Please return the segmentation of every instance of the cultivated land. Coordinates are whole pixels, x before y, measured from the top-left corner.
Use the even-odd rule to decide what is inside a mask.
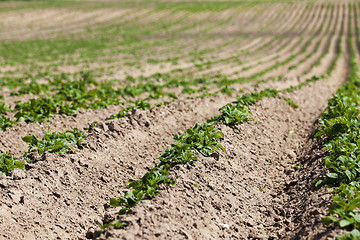
[[[283,1],[279,0],[239,1],[180,1],[175,0],[101,1],[0,1],[0,186],[0,239],[336,239],[360,239],[360,112],[359,108],[360,22],[360,1]]]

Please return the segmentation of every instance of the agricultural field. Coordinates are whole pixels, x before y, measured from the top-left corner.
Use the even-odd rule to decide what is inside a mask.
[[[360,1],[354,0],[241,0],[237,1],[127,0],[12,1],[0,0],[0,224],[0,239],[328,239],[360,239]]]

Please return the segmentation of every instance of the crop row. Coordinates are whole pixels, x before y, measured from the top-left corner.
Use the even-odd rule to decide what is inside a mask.
[[[335,21],[330,20],[334,18],[327,17],[328,15],[332,15],[333,11],[335,7],[330,5],[326,6],[325,16],[322,20],[319,29],[317,29],[317,33],[322,33],[319,39],[315,45],[315,49],[313,50],[303,58],[289,67],[290,70],[295,68],[309,58],[315,54],[319,48],[322,42],[323,37],[327,35],[329,31],[331,24]],[[248,77],[239,77],[245,81],[247,79],[255,79],[260,77],[271,71],[272,71],[280,67],[288,64],[294,60],[310,47],[312,44],[312,38],[301,47],[299,51],[291,55],[287,58],[282,61],[276,63],[263,70]],[[325,55],[329,52],[331,37],[328,37],[326,47],[326,52],[324,52],[316,59],[316,63],[312,64],[307,70],[306,73],[307,73],[316,66],[318,65]],[[297,45],[303,41],[303,37],[299,39],[296,45]],[[272,61],[279,57],[279,54],[273,58],[269,60]],[[337,32],[333,31],[331,36],[335,36]],[[324,32],[322,31],[326,23],[327,26]],[[255,65],[262,64],[265,62],[261,62]],[[247,70],[250,68],[248,67],[242,69]],[[333,60],[336,64],[337,59]],[[332,10],[329,12],[330,6]],[[330,69],[328,72],[330,73]]]
[[[35,99],[31,99],[27,102],[18,102],[13,111],[16,112],[14,119],[10,119],[3,114],[11,109],[5,105],[1,105],[1,129],[5,130],[20,121],[31,122],[35,121],[39,122],[47,120],[57,113],[75,116],[79,109],[88,108],[95,109],[104,108],[110,105],[125,103],[118,98],[128,96],[133,97],[138,96],[144,93],[148,93],[147,99],[158,99],[163,97],[178,98],[173,92],[163,92],[164,89],[176,88],[180,86],[184,87],[182,92],[188,94],[193,94],[199,92],[205,92],[198,97],[212,96],[218,92],[208,93],[206,85],[216,84],[218,87],[225,86],[219,93],[227,94],[231,94],[233,90],[227,87],[232,84],[250,81],[255,77],[253,76],[231,80],[221,75],[217,76],[218,80],[212,80],[204,78],[200,78],[193,80],[184,80],[175,77],[171,77],[167,74],[156,74],[146,78],[142,77],[137,80],[131,77],[126,78],[130,82],[138,81],[143,82],[136,85],[129,85],[117,89],[113,89],[111,81],[99,84],[92,79],[88,72],[81,72],[81,80],[68,81],[64,81],[57,78],[51,80],[46,84],[38,84],[35,80],[28,84],[22,82],[18,83],[10,78],[3,80],[2,85],[12,88],[21,85],[20,89],[10,95],[15,96],[26,94],[48,94],[48,96]],[[150,107],[140,107],[147,104],[144,100],[134,101],[134,104],[125,108],[120,115],[133,108],[145,109]],[[190,87],[198,85],[203,85],[198,90]],[[60,77],[68,79],[63,73]],[[164,83],[153,83],[161,81]],[[159,105],[166,103],[164,102]]]
[[[45,132],[42,140],[38,140],[35,136],[27,136],[23,138],[23,141],[29,143],[29,151],[24,154],[26,162],[32,162],[40,160],[41,156],[44,152],[57,153],[65,153],[72,150],[74,144],[79,148],[86,146],[86,142],[82,141],[87,137],[82,131],[75,129],[64,133],[54,132],[55,133]],[[251,119],[249,116],[250,113],[246,107],[265,97],[274,97],[278,96],[279,91],[270,89],[264,91],[244,94],[242,97],[238,97],[237,102],[230,103],[219,109],[223,113],[210,119],[209,122],[223,122],[227,125],[234,127],[238,124],[245,122]],[[11,153],[5,153],[2,162],[3,166],[0,171],[4,175],[8,175],[14,168],[24,168],[24,164],[13,158]],[[122,110],[120,112],[109,117],[106,119],[122,118],[130,111],[134,109],[139,109],[144,110],[154,108],[150,104],[143,100],[141,101],[135,101],[135,106],[129,106]],[[320,79],[319,77],[313,77],[295,86],[291,86],[287,89],[283,90],[285,92],[290,92],[303,86]],[[39,116],[32,111],[33,115],[39,121],[44,120],[46,115],[48,117],[53,113],[49,111],[44,112],[44,109],[41,110],[43,114]],[[283,98],[288,104],[294,108],[298,107],[290,98]],[[89,131],[98,124],[94,122],[84,129]],[[224,94],[232,89],[223,88],[225,89]],[[28,117],[26,120],[30,122],[33,120]],[[36,149],[36,154],[34,155],[34,149]],[[44,119],[39,119],[42,115]]]
[[[199,53],[198,51],[197,55]],[[176,58],[179,59],[179,57]],[[261,47],[260,45],[259,47]],[[305,11],[304,10],[304,12],[305,12]],[[55,49],[55,48],[54,47],[54,49]],[[142,49],[143,49],[143,48],[142,47]],[[181,59],[182,59],[182,58],[181,57]]]
[[[244,53],[246,52],[247,55],[252,55],[256,52],[259,52],[259,49],[265,48],[266,46],[270,46],[270,43],[272,43],[278,38],[274,37],[269,43],[263,45],[259,44],[253,45],[251,41],[250,44],[247,39],[243,39],[242,37],[238,37],[234,40],[230,40],[229,44],[226,44],[226,49],[220,52],[222,56],[226,52],[232,53],[235,49],[232,48],[238,48],[238,45],[242,45],[241,43],[245,42],[245,46],[250,46],[248,47],[241,47],[241,52]],[[212,60],[208,60],[204,62],[197,63],[196,64],[194,60],[194,66],[200,70],[204,67],[209,68],[214,64],[218,63],[229,62],[240,57],[240,55],[231,55],[233,56],[228,56],[224,58]],[[278,22],[281,16],[281,12],[285,10],[283,8],[280,12],[277,8],[276,11],[269,12],[268,16],[263,16],[262,22],[268,22],[269,24]],[[219,50],[223,49],[222,48],[215,47],[217,48],[205,49],[201,52],[206,54],[214,52],[214,50]],[[248,24],[256,22],[257,18],[252,18]],[[196,53],[198,60],[202,60],[202,57]],[[252,50],[248,48],[254,45],[256,49]],[[257,41],[259,39],[255,39],[253,42]],[[239,42],[239,40],[240,39],[243,41]],[[273,14],[277,12],[279,14]]]
[[[186,165],[194,165],[200,155],[207,157],[217,155],[216,150],[226,151],[219,141],[224,137],[223,133],[216,128],[216,124],[221,123],[237,130],[237,125],[244,123],[252,119],[251,116],[252,115],[248,107],[263,99],[265,97],[279,97],[280,91],[275,89],[268,89],[259,92],[247,93],[237,98],[236,101],[227,104],[219,109],[220,114],[212,117],[202,124],[197,124],[192,128],[187,129],[184,134],[174,136],[174,142],[169,149],[166,149],[162,155],[157,159],[161,161],[156,164],[154,168],[147,172],[141,179],[131,182],[128,187],[133,190],[128,191],[123,197],[115,198],[110,198],[110,207],[121,207],[118,213],[119,217],[112,221],[99,223],[99,224],[104,231],[110,226],[117,228],[122,228],[128,224],[121,220],[121,216],[130,212],[132,208],[145,199],[151,199],[160,193],[159,189],[159,185],[163,184],[167,184],[171,185],[175,184],[175,180],[170,178],[169,171],[175,166],[179,164]],[[282,91],[287,92],[291,92],[297,89],[301,89],[305,85],[317,81],[322,78],[314,77],[299,85],[294,86]],[[293,107],[297,107],[290,98],[282,98]]]
[[[232,55],[228,57],[214,60],[207,61],[201,64],[195,64],[200,70],[205,67],[208,68],[214,67],[214,64],[221,63],[228,63],[235,62],[238,67],[244,64],[244,62],[239,61],[243,56],[244,53],[249,56],[256,56],[257,53],[262,53],[262,52],[270,50],[277,53],[276,49],[282,49],[282,47],[287,46],[291,39],[284,42],[278,40],[281,40],[278,35],[283,33],[277,33],[270,41],[254,45],[255,49],[247,48],[241,48],[241,54]],[[293,21],[292,25],[288,29],[284,29],[283,32],[292,32],[295,28],[300,26],[299,22],[300,22],[304,19],[312,12],[308,9],[310,5],[307,5],[305,9],[299,15],[298,21]],[[243,70],[251,68],[252,67],[247,67]],[[251,43],[248,45],[253,46]],[[278,18],[274,19],[278,21]],[[278,58],[281,55],[277,55]],[[283,24],[281,27],[284,28]],[[253,40],[257,41],[258,39]],[[282,15],[278,15],[279,17]]]
[[[317,66],[320,65],[321,60],[325,57],[324,56],[328,54],[329,52],[332,39],[336,37],[335,30],[332,34],[332,37],[329,37],[325,45],[326,47],[327,45],[326,49],[319,57],[310,67],[305,73],[309,73],[311,70],[312,69]],[[337,54],[335,58],[331,64],[329,70],[328,69],[327,74],[329,77],[334,69],[335,69],[336,63],[340,55],[341,51],[339,51],[339,48],[341,43],[342,29],[339,35],[337,43],[335,44],[338,44],[338,47],[336,47]],[[336,26],[337,22],[335,19],[338,19],[340,14],[340,8],[337,9],[336,17],[334,17],[334,26]],[[343,29],[343,27],[340,28]]]
[[[274,42],[275,47],[272,45],[267,47],[270,51],[275,53],[267,56],[265,61],[262,61],[263,56],[258,60],[255,59],[251,61],[251,64],[244,64],[245,66],[239,71],[237,71],[233,74],[237,74],[241,75],[242,72],[246,73],[250,69],[254,68],[255,66],[264,65],[268,67],[255,73],[250,76],[244,77],[240,76],[241,79],[256,79],[263,76],[268,73],[282,66],[287,64],[293,60],[299,55],[303,53],[305,47],[310,45],[311,39],[303,43],[309,33],[308,34],[303,34],[307,29],[303,26],[311,23],[313,24],[315,23],[308,20],[304,25],[300,25],[297,21],[287,32],[280,34],[285,36],[293,31],[299,31],[300,37],[299,39],[295,41],[291,38],[284,39],[279,37],[275,37],[278,41]],[[300,18],[306,19],[306,15],[307,16],[321,12],[321,8],[314,8],[309,10],[309,11],[304,11]],[[243,63],[240,64],[236,61],[236,66],[232,68],[238,69],[239,66],[243,65]],[[287,57],[288,52],[292,52],[294,51],[296,52]],[[323,24],[324,17],[318,21]],[[247,52],[248,55],[252,55],[252,52]],[[268,49],[264,49],[262,52],[266,51]],[[275,61],[276,59],[277,63],[271,63]],[[298,25],[298,29],[294,27]],[[241,57],[238,55],[237,59]],[[308,13],[304,16],[305,12]],[[317,28],[318,26],[314,27]]]
[[[310,14],[310,11],[305,11],[302,13],[302,17],[304,13],[307,12]],[[296,22],[290,30],[291,32],[291,29],[295,26]],[[309,5],[307,6],[311,6],[313,5]],[[271,68],[274,69],[274,67]],[[259,47],[261,47],[260,45]],[[307,9],[307,8],[306,7],[306,9]],[[314,7],[314,9],[315,9],[315,8]],[[305,28],[304,27],[304,29],[305,29]],[[256,76],[255,75],[255,77],[256,77]]]
[[[4,42],[0,49],[5,62],[16,63],[29,62],[29,56],[34,56],[39,60],[46,62],[55,60],[68,61],[75,64],[82,60],[64,57],[74,53],[74,51],[80,52],[82,58],[88,61],[98,57],[107,58],[105,61],[111,61],[115,59],[109,59],[114,57],[114,55],[123,53],[129,54],[129,58],[126,63],[131,64],[139,59],[139,54],[145,50],[147,56],[152,55],[152,48],[166,46],[167,51],[172,50],[173,43],[180,43],[181,38],[175,35],[182,33],[192,32],[194,27],[201,28],[202,35],[199,40],[203,43],[207,41],[209,37],[206,33],[210,31],[214,28],[218,28],[229,21],[230,18],[223,20],[207,21],[201,18],[194,19],[194,13],[198,11],[205,11],[202,7],[195,11],[189,8],[184,9],[185,14],[172,18],[174,9],[166,9],[162,6],[156,6],[148,9],[152,11],[142,11],[141,15],[133,13],[134,17],[125,17],[127,20],[118,24],[107,24],[98,26],[98,28],[91,27],[88,31],[89,38],[85,41],[76,37],[76,34],[70,34],[69,38],[76,38],[69,40],[39,41]],[[241,11],[245,11],[256,4],[237,4],[233,5],[241,7]],[[160,39],[155,36],[164,32],[170,36]],[[114,54],[105,53],[99,49],[111,49]],[[143,40],[137,36],[149,35],[151,39]],[[113,37],[105,38],[101,36],[112,36],[115,34],[123,37],[120,42],[119,37]],[[189,41],[191,48],[195,47],[197,41]],[[161,18],[157,21],[153,21],[158,14]],[[216,5],[217,6],[227,4],[221,4],[213,3],[208,6]],[[198,5],[203,4],[193,4],[194,9]],[[49,47],[39,47],[46,44]],[[139,21],[139,19],[148,19],[143,21]],[[112,4],[104,4],[105,7]],[[17,50],[22,48],[22,52]],[[58,52],[53,50],[58,48]],[[175,53],[172,51],[166,53]],[[135,57],[134,61],[131,55]],[[255,21],[255,19],[250,20]]]
[[[185,134],[174,137],[175,143],[160,156],[160,163],[156,165],[154,169],[141,179],[132,183],[133,190],[138,190],[138,192],[131,191],[124,198],[127,202],[125,203],[118,199],[110,201],[113,207],[117,204],[121,204],[123,211],[128,210],[134,203],[131,199],[137,199],[150,198],[158,194],[158,190],[157,186],[162,183],[174,184],[174,181],[168,177],[168,171],[176,164],[190,164],[194,163],[199,155],[209,156],[214,153],[215,149],[222,149],[221,144],[218,140],[223,136],[215,127],[215,123],[221,122],[234,128],[238,125],[251,119],[251,114],[247,107],[255,103],[265,97],[275,97],[279,96],[279,91],[272,89],[267,89],[266,91],[245,94],[232,103],[226,105],[220,109],[221,114],[213,117],[205,123],[201,125],[196,124],[194,128],[187,130]],[[28,162],[35,162],[43,160],[46,153],[70,153],[87,146],[85,141],[86,135],[84,132],[75,129],[61,133],[57,132],[52,133],[44,131],[44,135],[41,140],[33,136],[27,136],[22,139],[29,144],[28,151],[24,153],[24,159]],[[1,154],[2,164],[7,166],[1,168],[2,175],[7,175],[15,168],[26,169],[26,164],[12,157],[11,153]],[[116,221],[111,223],[119,228],[125,224],[120,221]],[[91,131],[97,123],[92,123],[86,130]],[[292,90],[297,89],[304,85],[299,86],[294,86]],[[308,83],[319,79],[315,77],[313,80],[309,80]],[[104,226],[108,223],[103,223]]]
[[[75,129],[71,131],[69,130],[63,133],[57,132],[49,133],[51,132],[45,132],[43,137],[40,141],[34,136],[27,136],[23,137],[23,141],[29,144],[28,151],[23,154],[23,157],[26,163],[31,163],[39,161],[43,159],[45,153],[62,153],[62,154],[74,152],[76,147],[77,149],[81,149],[87,145],[87,142],[84,140],[88,137],[84,132],[79,130],[75,128]],[[15,169],[20,169],[24,171],[26,167],[25,163],[13,157],[13,153],[7,152],[5,153],[0,153],[0,175],[4,176],[8,175]]]
[[[333,222],[338,223],[340,227],[351,231],[337,238],[343,240],[360,238],[360,220],[359,216],[360,198],[360,140],[359,136],[360,122],[360,113],[359,106],[360,96],[359,91],[360,83],[360,79],[358,75],[358,69],[353,41],[354,35],[350,20],[349,22],[349,34],[348,39],[351,55],[350,65],[351,69],[348,80],[329,101],[328,106],[319,120],[319,128],[314,132],[314,136],[318,139],[320,145],[328,151],[328,156],[323,159],[328,170],[325,175],[314,180],[314,187],[319,188],[323,186],[327,186],[332,188],[331,192],[333,196],[332,206],[329,210],[330,216],[323,218],[323,223],[327,225]],[[357,16],[356,8],[354,16]],[[351,10],[353,6],[349,4]]]
[[[304,73],[308,73],[316,66],[320,64],[320,62],[329,51],[331,43],[332,38],[335,36],[336,31],[335,31],[330,35],[332,36],[327,38],[325,44],[325,48],[326,50],[321,53],[319,57],[317,57],[317,58]],[[320,37],[313,50],[309,53],[302,59],[296,64],[289,67],[289,71],[295,68],[299,65],[303,63],[308,59],[315,55],[318,51],[321,45],[324,41],[324,37]],[[330,20],[327,24],[327,26],[323,36],[328,36],[329,32],[331,26],[336,26],[338,14],[334,17],[335,8],[332,4],[331,9],[330,16]],[[339,12],[340,8],[337,9],[337,13]],[[328,5],[328,8],[330,8],[330,5]]]
[[[188,69],[181,68],[151,75],[147,77],[131,77],[121,80],[98,82],[90,72],[79,72],[72,77],[66,74],[61,74],[48,78],[48,73],[41,73],[36,76],[27,76],[29,83],[22,77],[3,77],[0,81],[0,85],[11,89],[10,96],[16,99],[24,95],[32,94],[40,97],[22,102],[18,102],[12,107],[0,102],[0,129],[5,130],[21,121],[28,123],[47,121],[56,114],[76,116],[80,109],[99,109],[114,105],[122,105],[120,111],[109,116],[105,120],[125,117],[134,109],[149,110],[187,96],[206,97],[218,94],[235,95],[233,85],[253,81],[267,81],[271,78],[260,80],[266,76],[275,75],[275,68],[297,69],[300,64],[307,65],[320,48],[324,47],[307,71],[311,71],[329,51],[335,41],[336,54],[326,75],[330,76],[341,56],[345,21],[345,10],[337,5],[308,3],[302,12],[293,14],[300,20],[287,23],[285,27],[278,31],[279,36],[264,36],[254,39],[260,42],[234,54],[233,50],[246,41],[248,36],[242,35],[224,42],[211,41],[218,29],[232,22],[232,17],[214,21],[208,24],[204,21],[199,21],[197,25],[204,36],[184,46],[187,50],[163,60],[159,54],[144,61],[148,64],[159,65],[166,62],[176,65],[180,61],[192,59]],[[292,99],[283,97],[282,93],[291,92],[327,76],[315,76],[285,90],[267,89],[259,92],[247,93],[237,97],[236,101],[228,103],[219,109],[220,113],[204,122],[186,130],[184,134],[174,136],[174,142],[159,157],[156,165],[141,178],[130,183],[128,192],[121,196],[110,199],[110,207],[120,207],[117,218],[99,223],[104,231],[110,226],[121,228],[127,225],[123,215],[130,213],[136,205],[145,199],[152,199],[160,193],[161,184],[174,185],[175,181],[170,173],[176,165],[193,165],[201,157],[218,157],[218,151],[226,152],[221,141],[225,136],[217,127],[222,124],[237,130],[238,125],[252,120],[250,106],[267,97],[281,98],[294,108],[299,107]],[[326,149],[342,153],[345,157],[332,154],[325,160],[330,172],[316,182],[316,187],[331,186],[335,195],[333,207],[330,211],[331,215],[324,219],[324,223],[337,222],[342,227],[352,230],[350,234],[344,235],[342,239],[360,236],[360,221],[357,202],[360,198],[357,194],[360,187],[348,179],[357,179],[360,172],[357,168],[357,149],[360,142],[356,131],[360,125],[353,120],[359,118],[355,101],[359,101],[355,88],[360,86],[355,59],[354,49],[352,49],[352,70],[348,84],[339,90],[338,98],[329,102],[329,108],[322,116],[319,130],[314,134]],[[175,53],[177,48],[167,49],[183,38],[174,35],[191,33],[195,24],[187,19],[192,15],[187,13],[184,17],[164,24],[160,21],[153,25],[146,21],[137,29],[131,31],[131,21],[125,22],[124,26],[110,26],[97,31],[89,31],[88,34],[98,37],[102,35],[110,36],[92,47],[93,40],[86,42],[85,50],[74,51],[77,47],[70,44],[69,49],[63,50],[72,52],[60,57],[58,62],[49,62],[53,68],[57,64],[79,64],[77,54],[91,62],[103,57],[111,65],[115,55],[126,55],[122,63],[128,69],[139,67],[143,57],[163,45],[166,52]],[[44,132],[42,138],[27,135],[22,139],[28,145],[28,149],[23,155],[22,159],[16,159],[10,152],[0,153],[0,175],[8,175],[15,169],[26,170],[33,163],[45,159],[46,153],[72,153],[87,146],[85,131],[75,129],[63,132]],[[241,72],[198,77],[196,71],[218,64],[219,69],[224,69],[223,63],[234,65],[232,70]],[[58,53],[51,52],[46,59],[46,51],[34,57],[44,61],[55,59],[70,42],[59,40],[57,47],[43,49],[60,49]],[[24,55],[24,60],[8,58],[10,62],[28,64],[29,57],[36,48],[15,56],[20,58]],[[280,15],[278,9],[261,16],[266,19],[279,23]],[[111,41],[113,34],[122,28],[129,33],[119,42]],[[210,54],[220,52],[224,49],[228,51],[221,59],[206,59]],[[207,43],[214,43],[210,49],[197,47],[199,39]],[[33,46],[26,41],[22,43],[13,43],[9,42],[8,46]],[[110,58],[105,57],[102,49],[113,49]],[[352,138],[351,142],[343,148],[338,142]],[[93,122],[84,130],[91,132],[97,123]],[[163,19],[168,19],[174,12],[166,12]],[[265,50],[270,55],[266,60],[262,60]],[[349,38],[350,46],[355,34],[350,32]],[[338,164],[339,159],[347,164],[345,168]],[[337,29],[328,36],[332,25]],[[282,75],[271,79],[282,80]],[[358,26],[356,21],[355,31],[358,35]],[[287,37],[295,32],[297,37]],[[38,72],[36,67],[29,71]],[[249,70],[258,66],[257,71]],[[162,37],[163,32],[170,36]],[[260,55],[246,57],[255,53]],[[249,22],[256,21],[254,16]],[[145,53],[138,54],[143,48]],[[357,10],[353,12],[357,19]],[[233,78],[234,74],[241,77]],[[285,7],[281,12],[287,12]],[[65,55],[71,55],[67,60]],[[101,74],[97,77],[107,77]],[[247,63],[244,59],[251,59]],[[43,84],[44,79],[49,81]],[[262,30],[267,30],[265,25]]]

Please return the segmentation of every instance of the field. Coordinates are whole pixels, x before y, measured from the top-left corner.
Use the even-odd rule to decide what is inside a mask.
[[[4,1],[0,3],[0,211],[1,239],[329,239],[360,239],[360,28],[360,0],[311,1],[297,0],[186,1],[178,0],[94,1],[88,0]]]

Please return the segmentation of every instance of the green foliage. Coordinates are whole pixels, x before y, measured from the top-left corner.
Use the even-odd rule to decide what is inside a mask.
[[[150,103],[149,103],[145,100],[137,100],[136,102],[135,100],[134,108],[137,109],[141,110],[152,109],[152,107]]]
[[[307,85],[311,83],[311,82],[315,82],[326,77],[322,76],[319,76],[321,77],[315,76],[312,77],[305,80],[307,81],[303,82],[302,82],[295,86],[291,86],[288,88],[282,91],[289,92],[293,92],[294,90],[301,89],[302,87]]]
[[[160,162],[153,169],[148,172],[140,179],[136,181],[130,182],[129,187],[133,190],[126,193],[123,197],[110,199],[110,207],[121,207],[121,210],[117,213],[120,215],[126,214],[129,210],[140,202],[145,199],[150,199],[156,197],[159,193],[159,185],[164,184],[175,185],[175,180],[170,180],[169,171],[173,166],[180,164],[194,164],[197,159],[196,153],[200,153],[205,156],[210,156],[217,149],[221,150],[225,152],[225,150],[219,142],[218,140],[224,137],[223,133],[219,131],[210,123],[205,123],[201,125],[197,124],[192,128],[188,129],[185,133],[179,136],[177,135],[174,136],[175,143],[172,144],[170,149],[166,149],[164,153],[159,158]],[[116,220],[108,225],[117,227],[123,227],[126,223]]]
[[[227,95],[231,95],[234,91],[234,89],[230,88],[227,86],[223,88],[220,90],[221,93]]]
[[[115,119],[117,118],[121,118],[125,117],[128,112],[128,111],[133,109],[132,105],[131,107],[128,107],[119,111],[118,113],[114,114],[113,114],[109,117],[105,119],[107,120]]]
[[[29,102],[24,103],[20,102],[17,102],[15,109],[19,111],[15,114],[15,117],[16,121],[25,121],[26,123],[33,122],[42,122],[52,117],[57,111],[57,105],[54,101],[53,99],[46,97],[43,97],[35,99],[30,99]]]
[[[82,148],[87,145],[86,141],[84,139],[87,137],[84,132],[80,131],[75,127],[73,131],[69,130],[63,133],[57,132],[49,133],[51,132],[44,132],[44,136],[43,136],[42,140],[38,140],[35,136],[27,136],[23,138],[23,141],[29,143],[28,154],[32,148],[36,148],[40,156],[46,152],[53,153],[67,153],[74,150],[74,146],[77,146],[78,148]]]
[[[171,184],[175,184],[175,180],[170,180],[169,176],[168,171],[171,167],[168,165],[161,165],[163,166],[156,167],[150,171],[145,174],[142,178],[134,182],[130,182],[129,187],[134,190],[126,193],[123,198],[117,198],[119,199],[114,198],[110,199],[110,206],[115,207],[122,207],[119,213],[120,215],[125,213],[141,201],[147,198],[153,198],[160,193],[158,189],[159,185],[164,183]]]
[[[33,81],[29,84],[23,84],[20,89],[16,92],[13,92],[9,95],[13,96],[17,96],[27,94],[36,94],[45,93],[49,92],[49,84],[40,84],[34,81]]]
[[[0,102],[0,114],[4,114],[9,111],[10,111],[10,107],[3,102]]]
[[[225,150],[217,140],[223,138],[224,136],[222,132],[216,130],[216,129],[211,123],[205,123],[201,125],[197,124],[192,128],[188,129],[183,135],[179,136],[175,135],[174,139],[176,143],[181,145],[186,144],[190,149],[194,149],[196,150],[206,157],[210,156],[214,150],[218,149],[226,152]]]
[[[14,77],[9,77],[5,76],[1,78],[0,79],[0,86],[5,86],[10,89],[16,89],[14,88],[19,87],[23,86],[25,81],[24,78]]]
[[[64,114],[70,116],[77,116],[77,112],[80,110],[80,106],[75,103],[67,104],[69,103],[63,103],[63,104],[58,106],[58,113],[60,114]]]
[[[83,77],[79,80],[69,81],[61,81],[60,86],[57,93],[53,97],[56,102],[58,102],[69,101],[74,102],[80,105],[85,103],[88,99],[90,97],[94,97],[89,93],[90,91],[86,90],[92,85],[97,85],[97,82],[93,80],[90,76],[90,73],[81,72],[81,77]]]
[[[10,111],[10,107],[5,104],[4,102],[0,102],[0,129],[4,131],[5,130],[8,128],[10,128],[15,124],[17,124],[17,121],[14,121],[9,118],[5,116],[6,112]]]
[[[236,125],[241,124],[250,120],[251,119],[250,115],[252,114],[250,112],[246,107],[242,106],[236,106],[235,104],[229,103],[219,109],[222,113],[222,114],[213,117],[209,119],[209,122],[224,122],[226,125],[234,127]]]
[[[92,122],[89,126],[89,127],[83,129],[89,131],[90,131],[94,128],[98,126],[98,122],[96,121]]]
[[[217,96],[218,94],[218,92],[210,93],[206,90],[205,91],[203,94],[196,96],[196,99],[201,98],[203,98],[213,96]]]
[[[275,89],[270,89],[270,88],[259,92],[249,93],[247,93],[241,96],[242,97],[237,97],[237,101],[233,103],[236,104],[238,106],[244,105],[245,106],[249,106],[254,104],[258,101],[263,99],[263,97],[277,97],[279,93],[279,91]]]
[[[283,98],[285,102],[289,104],[291,107],[295,109],[298,108],[298,105],[294,103],[292,99],[288,98]]]
[[[151,109],[153,108],[150,103],[148,103],[144,98],[143,100],[139,100],[135,101],[134,105],[132,106],[128,106],[124,109],[120,110],[118,113],[114,114],[113,114],[109,117],[105,119],[108,120],[119,118],[122,118],[126,116],[128,112],[134,110],[132,109],[137,109],[142,110]]]
[[[120,99],[112,98],[108,98],[103,100],[104,99],[97,100],[92,103],[89,104],[86,108],[94,109],[94,110],[98,109],[102,109],[112,105],[115,105],[124,104],[124,101],[118,100]]]
[[[350,232],[346,233],[341,236],[337,237],[338,240],[356,240],[360,239],[360,231],[358,229],[354,229]]]
[[[360,119],[359,102],[360,98],[359,93],[360,79],[357,75],[358,69],[356,62],[355,53],[352,43],[353,30],[350,29],[349,45],[352,56],[350,64],[351,70],[348,80],[329,101],[326,109],[319,120],[320,127],[312,134],[329,153],[324,159],[326,166],[329,170],[325,175],[314,180],[316,189],[325,186],[333,187],[333,199],[332,206],[329,210],[330,216],[323,218],[323,223],[327,225],[333,222],[337,223],[340,227],[352,231],[337,238],[340,239],[360,239],[360,210]]]
[[[338,187],[334,188],[335,189],[331,192],[336,195],[332,197],[333,199],[332,206],[329,210],[329,213],[335,215],[335,214],[339,217],[330,216],[326,217],[322,220],[325,225],[327,225],[333,222],[338,223],[340,227],[350,229],[360,229],[360,213],[359,209],[360,201],[359,184],[353,184],[351,185],[343,184]]]
[[[227,104],[218,110],[222,113],[221,114],[213,117],[208,120],[208,122],[222,122],[231,127],[235,127],[236,125],[241,124],[250,120],[251,120],[251,113],[247,107],[254,104],[258,101],[263,99],[263,97],[277,97],[280,91],[273,89],[267,89],[259,92],[247,93],[241,96],[242,97],[237,97],[237,101]]]
[[[17,159],[13,157],[12,154],[7,152],[8,153],[0,153],[0,174],[1,176],[5,176],[9,174],[12,171],[17,168],[24,170],[25,166],[25,165],[23,162],[16,160]]]
[[[9,118],[6,117],[2,115],[0,115],[0,129],[4,131],[5,130],[8,128],[10,128],[14,125],[17,124],[17,121],[14,121]]]

